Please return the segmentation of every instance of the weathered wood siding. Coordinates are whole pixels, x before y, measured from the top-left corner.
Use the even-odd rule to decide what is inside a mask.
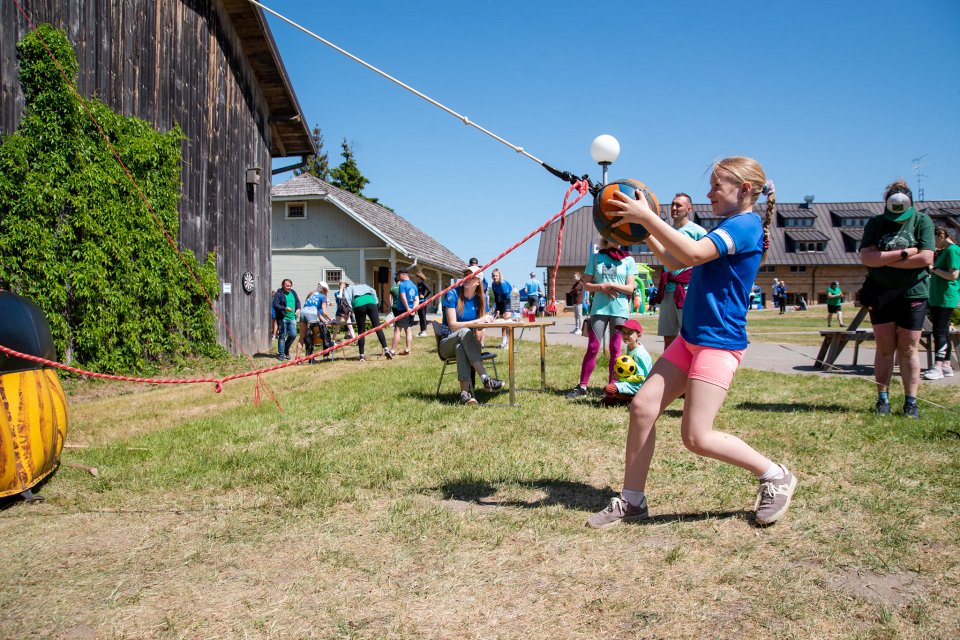
[[[266,347],[270,318],[263,315],[270,302],[270,226],[271,148],[266,103],[220,0],[20,0],[35,24],[45,22],[65,30],[78,55],[78,87],[83,96],[96,96],[121,113],[149,120],[160,130],[168,130],[177,122],[184,130],[179,245],[195,252],[201,262],[209,252],[215,252],[220,280],[232,284],[232,293],[221,295],[215,305],[239,342],[232,347],[249,353]],[[0,4],[0,133],[13,133],[21,116],[23,100],[18,81],[15,45],[30,28],[12,0]],[[246,184],[246,168],[261,167],[260,183],[249,191]],[[256,291],[244,295],[240,277],[248,270],[255,275]],[[230,344],[223,325],[219,325],[220,344]]]

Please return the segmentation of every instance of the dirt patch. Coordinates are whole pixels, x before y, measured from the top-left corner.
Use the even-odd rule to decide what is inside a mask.
[[[864,569],[852,568],[830,577],[829,582],[833,588],[882,604],[890,608],[897,608],[906,604],[918,597],[926,596],[932,593],[934,586],[933,582],[914,573],[909,572],[886,574],[880,574]]]

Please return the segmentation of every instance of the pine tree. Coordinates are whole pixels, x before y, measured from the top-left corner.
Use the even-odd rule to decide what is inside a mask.
[[[349,192],[366,199],[362,192],[364,188],[370,181],[362,175],[355,161],[352,150],[345,137],[342,142],[342,149],[341,154],[344,160],[340,165],[330,171],[331,183],[336,186]]]
[[[294,171],[294,175],[301,175],[305,173],[309,173],[325,181],[330,180],[330,171],[328,155],[324,148],[324,142],[322,133],[319,125],[315,125],[311,133],[312,139],[317,150],[317,154],[308,156],[304,167]]]

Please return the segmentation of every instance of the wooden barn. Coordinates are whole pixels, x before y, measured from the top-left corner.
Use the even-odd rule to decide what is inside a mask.
[[[271,159],[316,153],[309,131],[262,11],[245,0],[8,0],[0,3],[0,135],[15,131],[23,108],[15,46],[32,27],[19,8],[24,8],[33,24],[48,23],[65,31],[79,58],[78,87],[83,96],[96,96],[121,114],[142,117],[164,132],[178,122],[183,131],[179,245],[202,258],[214,251],[223,291],[216,306],[237,339],[232,349],[252,353],[267,346],[269,338],[269,308],[271,297]],[[230,345],[225,327],[219,326],[220,344]]]

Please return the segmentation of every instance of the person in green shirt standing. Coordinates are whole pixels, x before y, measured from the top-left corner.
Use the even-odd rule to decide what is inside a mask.
[[[860,302],[869,309],[876,345],[874,365],[878,394],[875,410],[878,415],[890,415],[889,390],[895,353],[899,355],[900,373],[905,393],[903,416],[918,419],[919,415],[916,399],[920,376],[918,345],[927,308],[929,267],[934,260],[934,230],[931,218],[913,207],[912,193],[906,182],[901,179],[889,184],[884,192],[885,211],[870,219],[865,226],[860,248],[861,261],[867,268],[867,278],[860,292]]]
[[[937,252],[933,265],[930,269],[931,277],[928,302],[935,350],[935,362],[932,368],[922,374],[925,380],[935,380],[954,375],[951,365],[951,343],[949,339],[950,317],[960,302],[960,249],[950,236],[946,228],[938,227],[935,231],[935,240]]]
[[[829,328],[831,325],[833,313],[837,315],[838,322],[840,327],[844,327],[842,315],[842,310],[843,294],[838,281],[833,281],[827,289],[826,293],[827,299],[827,308],[828,314],[827,319]]]

